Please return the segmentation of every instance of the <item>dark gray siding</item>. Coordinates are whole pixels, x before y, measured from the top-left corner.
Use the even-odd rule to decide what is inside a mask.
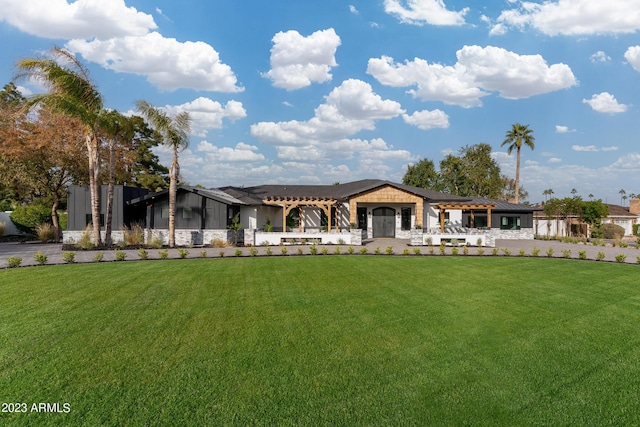
[[[139,222],[144,224],[144,208],[128,206],[127,202],[137,197],[141,197],[149,192],[145,189],[130,187],[125,187],[120,185],[114,187],[114,191],[112,217],[112,230],[119,230],[125,225],[130,226],[132,223]],[[68,210],[68,230],[83,230],[91,220],[91,203],[90,190],[88,186],[69,186],[67,206]],[[104,229],[105,220],[106,222],[108,186],[100,186],[100,200],[101,228]]]
[[[219,201],[213,200],[191,192],[185,191],[179,191],[176,198],[176,208],[175,219],[176,229],[227,229],[227,213],[228,205]],[[154,199],[147,212],[147,223],[148,227],[156,229],[168,229],[168,194],[164,194]]]

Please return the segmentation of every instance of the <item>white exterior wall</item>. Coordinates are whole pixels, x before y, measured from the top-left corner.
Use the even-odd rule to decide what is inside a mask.
[[[427,218],[424,224],[429,224],[424,226],[428,230],[440,229],[439,210],[425,203],[424,213]],[[449,213],[449,222],[445,225],[449,225],[458,227],[462,226],[462,210],[446,210],[445,212]]]
[[[559,220],[534,217],[534,233],[541,236],[567,236],[566,221],[559,219]]]
[[[25,235],[17,229],[13,223],[10,218],[11,210],[6,212],[0,212],[0,222],[4,223],[4,236],[15,235]]]
[[[258,228],[257,223],[258,214],[257,207],[253,206],[249,206],[247,207],[241,206],[240,211],[240,221],[243,225],[243,228],[250,229],[254,229]]]

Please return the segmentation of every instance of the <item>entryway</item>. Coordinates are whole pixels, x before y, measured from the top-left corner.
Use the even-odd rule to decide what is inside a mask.
[[[372,210],[373,218],[373,238],[394,238],[396,225],[395,214],[395,210],[387,207],[379,207]]]

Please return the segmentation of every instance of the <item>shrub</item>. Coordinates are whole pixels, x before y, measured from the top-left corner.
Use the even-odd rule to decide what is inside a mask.
[[[626,255],[624,254],[620,254],[615,256],[616,262],[620,263],[624,263],[626,260]]]
[[[526,253],[524,249],[520,249],[522,250],[519,250],[519,255],[520,257],[524,257]]]
[[[272,255],[272,251],[270,246],[267,246],[265,252],[265,253],[267,256],[271,256]]]
[[[243,252],[241,248],[240,250],[239,248],[235,250],[234,255],[235,257],[239,257],[242,256]]]
[[[100,262],[103,260],[104,256],[103,252],[99,251],[92,257],[92,260],[95,262]]]
[[[482,247],[483,246],[483,242],[482,238],[478,238],[476,242],[476,246],[478,247]]]
[[[115,257],[115,261],[123,261],[126,259],[127,255],[125,252],[119,249],[115,249],[114,251]]]
[[[429,254],[433,255],[435,252],[435,250],[433,246],[430,246],[428,250]]]
[[[349,245],[347,251],[348,254],[353,254],[355,251],[354,247],[352,246],[354,245]]]
[[[605,253],[601,251],[600,250],[597,254],[596,260],[599,261],[601,261],[605,259]]]
[[[16,207],[10,215],[11,220],[17,229],[25,233],[33,233],[37,226],[46,222],[51,223],[51,208],[41,204],[31,204],[33,205],[20,206]]]
[[[497,248],[493,248],[492,250],[492,254],[493,256],[497,256],[499,253],[499,249]]]
[[[452,247],[451,252],[452,255],[458,255],[458,253],[459,251],[457,246],[453,246],[455,247]]]
[[[136,246],[144,244],[144,230],[141,224],[135,223],[129,228],[125,226],[122,228],[123,234],[124,244],[127,246]]]
[[[287,247],[286,246],[282,246],[281,249],[281,254],[283,255],[287,255],[288,251]]]
[[[534,257],[538,257],[540,252],[540,249],[534,246],[534,248],[532,250],[532,256]]]
[[[90,223],[84,230],[77,244],[75,245],[82,249],[89,249],[93,248],[94,245],[92,241],[92,227]]]
[[[309,249],[311,254],[314,255],[316,255],[318,253],[318,249],[316,245],[314,244],[312,244]]]
[[[339,255],[341,254],[341,248],[340,246],[336,246],[334,250],[334,254]]]
[[[303,249],[299,247],[297,250],[297,254],[299,255],[303,255],[304,253]]]
[[[366,247],[362,247],[360,250],[360,254],[365,255],[368,253],[368,249]]]
[[[344,239],[340,238],[337,240],[337,244],[340,245],[344,245],[346,242],[345,243]]]
[[[636,259],[636,261],[639,265],[640,263],[640,256],[637,256]]]
[[[148,251],[143,248],[140,248],[138,251],[138,255],[140,259],[144,260],[148,259]]]
[[[159,258],[163,260],[168,259],[168,253],[169,253],[168,249],[166,249],[158,251],[158,254]]]
[[[622,240],[618,242],[618,246],[622,248],[628,248],[628,243]]]
[[[149,244],[149,247],[153,249],[158,249],[162,248],[163,244],[163,240],[162,239],[158,237],[154,237]]]
[[[189,255],[190,251],[184,248],[178,248],[178,250],[179,258],[183,259],[185,258]]]
[[[406,247],[403,251],[403,255],[410,255],[411,253],[409,249],[407,248]]]
[[[583,251],[579,251],[578,256],[579,259],[581,260],[585,260],[587,259],[587,255],[585,250],[581,250]]]
[[[256,256],[258,252],[257,248],[256,248],[252,246],[252,247],[249,248],[249,255],[252,257]]]
[[[570,258],[572,253],[571,250],[570,250],[566,249],[568,250],[563,250],[562,253],[563,258]]]
[[[441,242],[441,244],[439,246],[439,251],[441,255],[444,255],[445,253],[446,247],[444,243],[445,242]]]
[[[511,252],[508,248],[504,248],[503,251],[504,255],[507,256],[511,256]]]
[[[432,237],[427,237],[425,241],[427,246],[431,246],[433,245],[433,241]]]
[[[14,268],[19,267],[22,261],[22,258],[21,258],[13,256],[12,257],[8,257],[6,260],[6,262],[9,268]]]
[[[40,251],[35,254],[34,255],[34,260],[35,260],[37,264],[42,265],[46,264],[48,257],[42,252]]]
[[[467,245],[463,246],[463,253],[464,255],[468,255],[469,251],[469,249]]]
[[[74,263],[75,261],[76,252],[74,251],[66,251],[68,252],[63,252],[62,256],[62,260],[66,263]]]
[[[479,247],[476,252],[478,256],[479,255],[483,255],[485,251],[483,251],[485,250],[481,248],[483,247]]]
[[[633,224],[633,235],[638,236],[640,235],[640,224]]]
[[[225,240],[218,238],[214,238],[211,242],[211,246],[217,248],[224,248],[229,246],[227,242]]]
[[[547,249],[546,254],[547,257],[552,257],[554,253],[554,249],[550,247],[550,248]]]
[[[421,249],[417,247],[413,249],[414,256],[415,255],[421,255]]]
[[[602,224],[602,228],[603,234],[605,239],[621,239],[624,235],[624,228],[616,224],[608,223]]]
[[[46,243],[53,240],[55,236],[54,230],[53,226],[49,223],[45,222],[37,226],[35,230],[37,237],[42,243]]]
[[[327,247],[323,247],[321,251],[321,252],[323,255],[327,255],[328,254],[328,250]]]
[[[394,253],[393,247],[392,246],[388,246],[387,248],[386,246],[385,253],[388,255],[393,255]]]
[[[199,254],[199,257],[202,258],[206,258],[207,254],[207,251],[203,249],[202,249]],[[257,251],[254,247],[253,249]]]

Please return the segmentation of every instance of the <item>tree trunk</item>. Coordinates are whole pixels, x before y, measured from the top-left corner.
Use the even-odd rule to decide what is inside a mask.
[[[99,162],[98,143],[97,139],[93,133],[91,133],[86,135],[86,141],[89,163],[89,178],[91,202],[92,225],[93,229],[94,243],[97,247],[101,245],[100,225],[100,209]]]
[[[169,247],[175,247],[175,213],[176,195],[177,189],[178,167],[178,147],[174,145],[174,155],[173,160],[170,171],[169,205]]]
[[[52,222],[54,230],[54,242],[59,244],[61,235],[57,212],[59,203],[59,198],[57,192],[54,192],[53,197],[54,197],[53,202],[51,213]]]
[[[520,147],[517,147],[517,162],[516,166],[515,185],[515,204],[519,204],[519,179],[520,159],[520,154],[521,152]]]
[[[112,228],[113,206],[115,179],[115,140],[111,140],[109,148],[109,176],[107,200],[107,212],[105,228],[105,245],[110,246],[112,245]]]

